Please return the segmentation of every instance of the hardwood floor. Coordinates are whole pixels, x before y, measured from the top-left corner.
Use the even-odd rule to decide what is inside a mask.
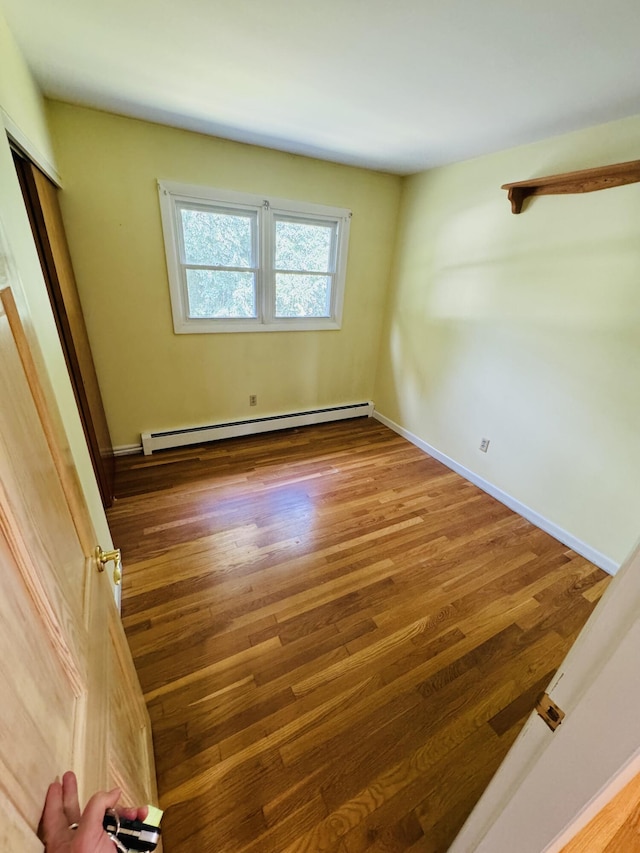
[[[363,419],[119,460],[116,502],[109,514],[114,540],[124,555],[123,619],[153,724],[166,853],[253,853],[446,851],[609,581],[605,574],[374,420]]]

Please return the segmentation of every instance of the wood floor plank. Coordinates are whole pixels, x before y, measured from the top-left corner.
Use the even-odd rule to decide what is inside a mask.
[[[530,712],[538,692],[547,684],[610,580],[601,571],[374,420],[360,419],[118,460],[117,500],[108,514],[113,536],[124,555],[123,620],[152,719],[166,853],[277,853],[445,852]]]

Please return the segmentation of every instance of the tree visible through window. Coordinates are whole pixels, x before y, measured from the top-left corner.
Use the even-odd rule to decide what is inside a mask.
[[[244,318],[256,316],[256,264],[254,255],[256,216],[233,213],[213,212],[197,208],[180,206],[189,312],[189,318]]]
[[[330,317],[330,303],[334,265],[335,225],[304,223],[275,217],[275,251],[276,317]]]
[[[293,330],[335,328],[340,326],[350,214],[345,210],[165,183],[159,184],[175,328],[176,332]]]

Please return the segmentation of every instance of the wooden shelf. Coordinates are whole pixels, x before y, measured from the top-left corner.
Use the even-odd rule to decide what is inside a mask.
[[[508,191],[508,197],[512,207],[512,213],[517,214],[521,212],[523,203],[526,198],[537,195],[582,193],[595,191],[628,184],[640,181],[640,160],[636,160],[607,166],[532,179],[518,182],[503,184],[502,188]]]

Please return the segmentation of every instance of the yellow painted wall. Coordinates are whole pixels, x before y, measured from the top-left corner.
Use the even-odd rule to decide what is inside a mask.
[[[34,346],[38,348],[48,372],[98,539],[106,547],[111,547],[111,540],[56,328],[6,134],[2,130],[0,121],[0,220],[18,279],[11,287]],[[36,161],[50,172],[55,170],[54,153],[47,127],[47,121],[43,98],[0,12],[0,106],[3,122]]]
[[[232,142],[56,102],[49,105],[50,121],[64,188],[62,206],[77,279],[114,445],[139,444],[139,433],[371,399],[401,185],[400,178]],[[173,330],[156,180],[163,179],[270,195],[348,208],[353,211],[342,330],[337,331],[175,335]],[[258,395],[258,407],[249,409],[249,394]]]
[[[617,563],[630,551],[640,531],[640,184],[588,194],[531,199],[521,215],[512,215],[502,183],[638,158],[640,121],[637,117],[413,176],[404,187],[399,237],[374,399],[381,413]],[[483,436],[492,441],[487,455],[478,450]]]

